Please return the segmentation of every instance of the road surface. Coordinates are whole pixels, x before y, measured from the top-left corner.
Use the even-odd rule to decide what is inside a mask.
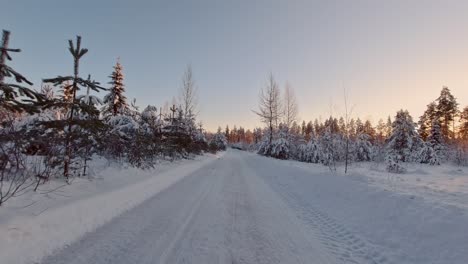
[[[272,175],[276,177],[298,174],[306,174],[304,170],[284,165],[286,163],[235,150],[229,150],[224,156],[189,175],[173,185],[131,210],[114,219],[94,232],[86,235],[80,240],[64,248],[43,260],[42,263],[90,264],[169,263],[227,263],[231,264],[250,263],[321,263],[389,263],[388,259],[380,252],[340,223],[331,218],[323,208],[318,209],[299,195],[289,192],[287,186],[282,186]]]

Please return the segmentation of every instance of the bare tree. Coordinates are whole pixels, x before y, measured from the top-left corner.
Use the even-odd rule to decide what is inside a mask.
[[[259,111],[252,111],[260,117],[261,121],[267,125],[269,130],[269,146],[272,142],[274,129],[278,125],[278,121],[281,117],[281,104],[280,91],[277,83],[274,78],[271,72],[265,87],[261,89],[259,97]]]
[[[348,107],[348,99],[346,90],[343,85],[344,100],[345,108],[345,142],[346,140],[345,149],[345,174],[347,173],[349,157],[349,143],[350,139],[349,130],[350,117],[352,112],[352,107],[350,110]]]
[[[284,122],[287,126],[288,130],[288,132],[294,122],[297,121],[298,111],[298,107],[294,91],[289,82],[287,82],[285,87],[284,98]]]
[[[182,85],[179,98],[180,103],[182,109],[184,113],[184,118],[189,118],[190,116],[194,118],[197,114],[198,99],[197,90],[194,79],[191,65],[188,65],[184,74],[182,78]]]

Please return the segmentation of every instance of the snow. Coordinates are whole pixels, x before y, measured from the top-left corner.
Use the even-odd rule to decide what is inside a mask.
[[[468,228],[468,174],[466,169],[450,165],[432,166],[425,164],[406,164],[406,173],[392,174],[385,171],[385,163],[352,163],[346,176],[340,164],[335,172],[323,165],[268,158],[256,154],[230,149],[222,156],[159,166],[158,176],[151,177],[154,172],[112,167],[105,171],[101,186],[87,183],[71,192],[77,196],[53,206],[37,216],[30,215],[43,209],[35,205],[25,208],[27,215],[9,214],[19,208],[7,208],[7,221],[0,221],[0,232],[8,238],[0,240],[0,258],[6,263],[27,263],[49,254],[41,263],[98,263],[305,263],[413,264],[440,263],[463,264],[468,262],[468,237],[465,232]],[[128,186],[128,176],[135,173],[136,183]],[[111,174],[125,182],[119,187],[119,180],[113,179]]]
[[[331,240],[336,246],[335,250],[341,254],[348,254],[363,258],[358,263],[467,263],[468,257],[468,237],[465,232],[468,228],[468,174],[465,169],[450,165],[434,166],[419,164],[408,165],[406,174],[392,174],[385,171],[385,164],[367,163],[353,163],[347,175],[343,173],[344,167],[338,167],[336,172],[330,172],[326,166],[292,161],[281,162],[275,160],[277,164],[268,168],[276,173],[265,173],[265,178],[289,203],[290,207],[295,207],[303,221],[313,224],[325,221],[328,225],[320,229],[325,240]],[[354,242],[343,239],[341,235],[352,237],[360,242]],[[362,246],[366,249],[353,249]],[[258,167],[263,165],[256,161]]]
[[[41,187],[37,193],[30,192],[11,200],[1,208],[0,221],[0,258],[2,263],[29,263],[36,261],[58,249],[77,240],[87,232],[91,232],[117,216],[134,207],[180,180],[196,170],[216,160],[216,156],[208,154],[202,157],[198,157],[194,160],[189,160],[160,164],[151,170],[143,170],[127,167],[113,163],[109,164],[105,159],[93,160],[92,167],[95,171],[95,175],[91,180],[86,178],[78,178],[70,185],[54,181]]]
[[[309,263],[312,259],[320,263],[335,263],[334,259],[314,237],[313,233],[296,218],[294,213],[282,200],[257,174],[257,168],[249,166],[244,152],[229,151],[222,158],[178,182],[165,192],[160,193],[139,206],[115,219],[95,232],[87,235],[83,239],[43,261],[48,264],[61,263],[75,264],[82,263],[109,263],[118,264],[137,263],[142,264],[161,263]]]

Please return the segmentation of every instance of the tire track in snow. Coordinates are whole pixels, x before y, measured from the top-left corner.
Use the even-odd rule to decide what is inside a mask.
[[[343,224],[328,215],[323,208],[317,207],[317,203],[306,200],[301,196],[293,192],[294,187],[280,182],[277,177],[288,177],[294,174],[295,167],[288,167],[287,163],[278,162],[277,160],[255,156],[255,158],[245,160],[251,170],[255,171],[268,186],[277,193],[294,212],[297,218],[311,231],[330,253],[343,263],[366,264],[393,264],[394,262],[377,247],[349,229]],[[271,175],[271,171],[275,171],[275,175]]]
[[[394,264],[384,253],[380,253],[377,247],[370,244],[353,232],[348,229],[342,224],[328,215],[323,211],[312,205],[297,195],[292,194],[288,185],[278,183],[279,189],[278,193],[283,197],[288,204],[297,214],[298,218],[314,230],[321,242],[325,245],[328,250],[344,263],[353,263],[360,264],[364,263],[375,264]],[[269,184],[274,188],[274,184]]]
[[[158,262],[162,264],[167,263],[168,259],[176,248],[177,243],[182,239],[187,230],[193,222],[194,216],[198,213],[201,206],[202,206],[203,202],[208,196],[208,195],[213,188],[216,182],[212,180],[209,185],[210,186],[206,186],[203,192],[194,203],[182,226],[180,226],[175,235],[167,247],[161,255]],[[210,176],[214,175],[215,170],[214,168],[210,168]]]

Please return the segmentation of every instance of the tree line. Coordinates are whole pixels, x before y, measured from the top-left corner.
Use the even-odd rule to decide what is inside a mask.
[[[227,127],[225,133],[230,145],[236,148],[253,150],[262,155],[282,159],[292,159],[312,163],[322,163],[334,171],[337,163],[344,163],[346,172],[348,163],[370,161],[384,162],[388,171],[400,173],[405,171],[407,163],[421,163],[433,165],[438,165],[448,162],[452,162],[458,165],[467,165],[468,135],[468,106],[459,111],[457,102],[448,87],[443,87],[438,97],[427,105],[426,109],[416,123],[407,110],[399,110],[393,118],[389,116],[386,120],[380,119],[375,126],[371,121],[351,118],[347,109],[344,117],[331,116],[323,121],[317,120],[299,123],[298,116],[298,106],[293,90],[288,83],[282,92],[273,75],[270,74],[264,87],[260,90],[258,110],[253,111],[266,126],[257,128],[252,131],[241,128],[231,130]],[[345,108],[347,103],[345,98]]]

